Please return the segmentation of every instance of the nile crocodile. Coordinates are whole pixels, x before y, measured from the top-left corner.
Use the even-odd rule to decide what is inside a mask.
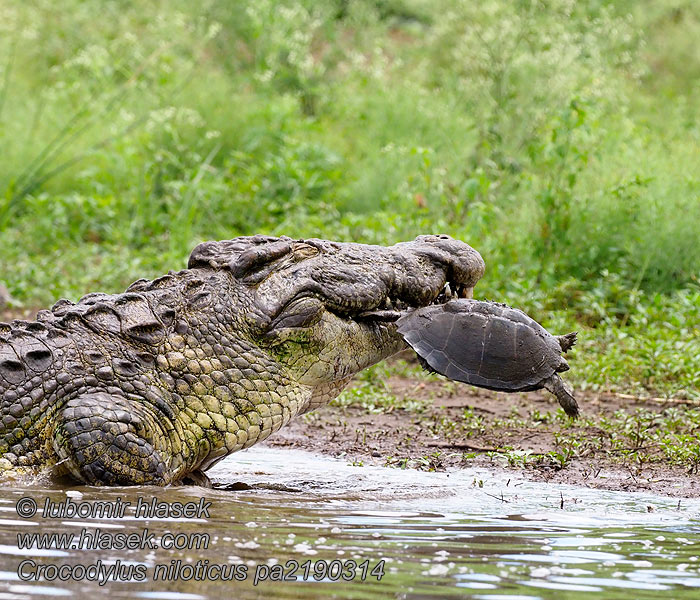
[[[35,321],[0,322],[0,469],[7,473],[36,470],[69,476],[88,484],[126,485],[145,484],[165,485],[198,476],[221,458],[264,439],[294,418],[335,398],[356,373],[407,347],[390,315],[405,307],[419,307],[448,300],[453,292],[465,298],[485,271],[482,257],[468,245],[444,235],[427,235],[389,247],[262,236],[241,237],[228,241],[202,243],[193,250],[186,269],[151,280],[137,280],[121,295],[89,294],[75,303],[63,300],[37,314]]]

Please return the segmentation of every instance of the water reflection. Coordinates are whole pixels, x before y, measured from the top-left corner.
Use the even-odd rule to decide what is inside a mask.
[[[261,448],[237,454],[210,472],[218,488],[209,491],[198,487],[118,489],[40,487],[6,488],[0,491],[0,598],[30,598],[71,595],[91,598],[100,593],[123,598],[203,599],[234,595],[240,598],[482,598],[490,600],[522,598],[581,597],[604,593],[605,598],[646,598],[667,590],[675,598],[696,598],[700,592],[697,533],[700,529],[700,500],[684,500],[679,508],[677,500],[643,494],[618,493],[530,483],[514,477],[502,478],[484,470],[426,473],[369,467],[352,467],[338,461],[296,451]],[[121,518],[43,518],[46,499],[56,503],[131,502]],[[139,500],[150,502],[156,496],[160,502],[199,505],[211,501],[211,510],[200,518],[137,517],[133,510]],[[75,536],[66,548],[20,548],[33,533]],[[25,496],[35,499],[37,514],[24,520],[17,515],[17,502]],[[86,548],[83,541],[101,539],[105,543]],[[132,536],[135,545],[115,544]],[[42,569],[38,582],[31,579]]]

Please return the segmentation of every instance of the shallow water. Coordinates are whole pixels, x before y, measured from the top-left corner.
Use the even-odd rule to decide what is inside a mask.
[[[183,600],[227,597],[246,598],[477,598],[481,599],[590,598],[691,598],[700,597],[700,500],[671,498],[528,482],[517,477],[475,469],[436,474],[375,467],[352,467],[345,462],[289,449],[260,448],[237,453],[208,473],[220,488],[87,488],[7,487],[0,491],[0,598],[91,597],[107,592],[110,597]],[[196,503],[198,516],[136,518],[134,510],[139,500],[149,504],[155,496],[175,511],[178,503]],[[95,510],[99,500],[124,509],[123,515],[42,517],[46,499],[82,510]],[[75,534],[67,549],[20,549],[18,535],[37,533]],[[131,542],[159,547],[120,549],[126,540],[118,534],[135,534]],[[17,511],[32,510],[32,503],[22,498],[35,500],[38,514],[22,519]],[[192,549],[163,548],[164,544],[191,545]],[[221,565],[231,565],[224,574],[233,580],[221,581]],[[296,581],[274,580],[295,575]],[[33,581],[40,569],[45,578]]]

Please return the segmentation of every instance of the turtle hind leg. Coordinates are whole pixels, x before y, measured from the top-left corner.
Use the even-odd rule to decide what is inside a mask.
[[[556,373],[542,382],[543,387],[555,395],[558,401],[568,416],[576,419],[579,415],[579,408],[570,386],[565,382]]]
[[[421,356],[417,354],[416,355],[419,363],[424,370],[430,373],[441,374],[430,366],[426,359],[425,359]]]
[[[557,336],[557,339],[560,345],[562,352],[566,353],[570,349],[574,346],[577,340],[577,331],[565,335]]]

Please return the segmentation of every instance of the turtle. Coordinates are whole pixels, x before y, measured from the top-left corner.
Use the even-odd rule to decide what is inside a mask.
[[[459,298],[442,304],[431,305],[404,313],[396,322],[398,331],[417,354],[423,367],[451,379],[488,389],[507,392],[530,391],[544,388],[553,393],[568,416],[578,417],[579,409],[571,388],[558,374],[570,368],[563,356],[576,342],[577,332],[555,337],[523,311],[502,303]]]

